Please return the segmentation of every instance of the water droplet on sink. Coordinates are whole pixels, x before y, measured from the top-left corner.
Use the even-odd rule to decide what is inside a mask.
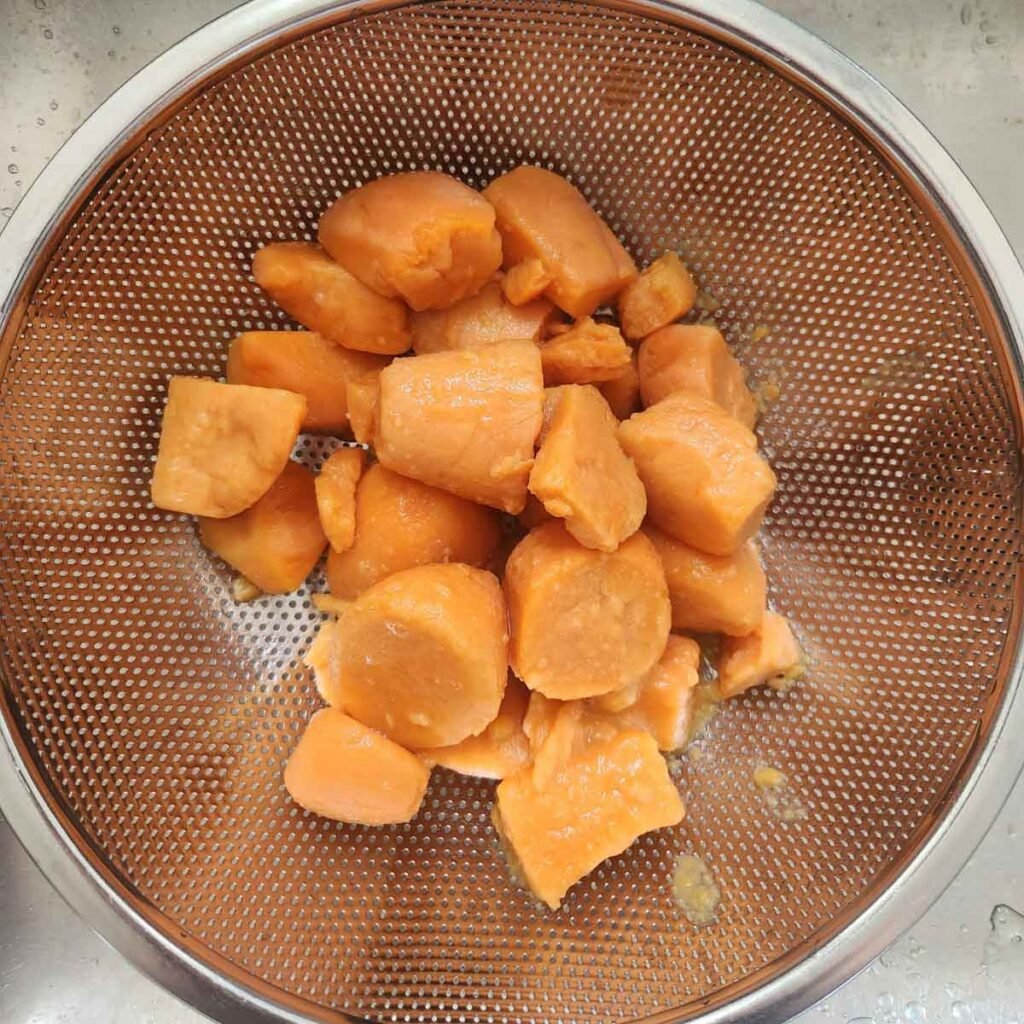
[[[954,1024],[972,1024],[973,1020],[973,1011],[963,1001],[956,1001],[951,1004],[950,1011],[951,1018]]]
[[[121,33],[121,28],[117,25],[113,25],[112,30],[113,34],[118,35]]]
[[[45,119],[41,117],[37,117],[36,122],[37,126],[44,126],[45,124]]]
[[[917,1001],[911,1001],[904,1006],[903,1019],[907,1024],[926,1024],[927,1020],[927,1011],[924,1005]]]
[[[54,35],[53,30],[46,28],[48,29],[44,29],[43,34],[44,38],[49,39],[53,39]]]
[[[51,110],[57,110],[59,106],[58,102],[55,100],[51,100],[49,104]]]
[[[37,10],[47,10],[47,4],[46,0],[34,0],[34,5]]]
[[[19,167],[14,163],[8,164],[8,169],[9,173],[13,175],[19,173]]]

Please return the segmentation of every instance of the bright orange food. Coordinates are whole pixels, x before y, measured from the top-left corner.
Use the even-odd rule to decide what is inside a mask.
[[[324,817],[344,822],[367,825],[384,825],[409,821],[419,810],[429,779],[430,769],[415,755],[335,708],[325,708],[315,713],[288,761],[284,774],[285,785],[292,799],[302,807]]]
[[[775,612],[767,611],[757,629],[743,637],[725,637],[722,642],[718,667],[718,686],[722,697],[730,698],[746,690],[764,683],[776,689],[784,689],[803,672],[803,655],[787,621]]]
[[[741,636],[752,632],[760,623],[765,610],[766,579],[755,543],[747,540],[733,555],[723,556],[708,554],[664,533],[651,523],[643,529],[658,551],[664,566],[672,609],[672,625],[674,629]]]
[[[346,393],[347,383],[365,373],[383,368],[388,363],[384,357],[344,349],[316,333],[304,331],[258,331],[242,333],[230,344],[226,373],[228,383],[280,389],[303,395],[307,401],[307,413],[301,425],[301,430],[313,432],[344,433],[349,427]]]
[[[620,375],[599,384],[598,389],[607,401],[614,415],[621,421],[627,419],[642,408],[637,359],[635,350],[631,355],[629,364]]]
[[[318,515],[314,476],[305,467],[289,461],[269,490],[248,509],[228,519],[200,518],[199,533],[202,543],[266,593],[285,593],[299,587],[316,564],[328,543]]]
[[[612,380],[622,375],[630,367],[631,351],[617,328],[609,324],[598,323],[587,317],[541,343],[540,350],[545,384],[549,386],[596,383]]]
[[[501,779],[515,773],[530,760],[530,745],[523,728],[523,720],[529,700],[529,692],[521,682],[510,673],[497,717],[478,735],[470,737],[453,746],[423,749],[417,753],[428,764],[440,766],[465,775],[491,779]]]
[[[570,887],[608,858],[622,852],[646,832],[680,823],[685,809],[652,736],[638,731],[625,731],[591,745],[570,760],[541,788],[528,767],[499,783],[492,818],[513,863],[533,891],[548,906],[556,910]]]
[[[502,250],[493,207],[477,192],[448,175],[430,170],[384,176],[342,195],[321,217],[318,239],[330,255],[379,295],[402,298],[415,310],[444,309],[479,291],[501,265]]]
[[[699,325],[672,325],[650,335],[640,347],[638,361],[641,394],[645,405],[650,406],[677,391],[686,391],[714,401],[749,429],[753,428],[756,418],[755,398],[747,387],[745,370],[732,355],[721,333],[714,327]]]
[[[542,296],[553,280],[540,259],[528,258],[511,267],[503,277],[502,289],[509,302],[518,306],[532,301]]]
[[[380,370],[369,372],[346,382],[346,399],[349,422],[353,436],[359,443],[372,446],[375,436],[377,423],[379,402],[379,382]]]
[[[494,278],[476,294],[461,300],[448,309],[415,313],[412,317],[412,342],[414,351],[418,354],[476,347],[500,341],[519,340],[536,341],[554,313],[554,307],[547,299],[539,298],[521,305],[514,305],[504,297],[501,278]]]
[[[561,522],[554,521],[535,528],[519,544],[508,559],[503,584],[508,604],[512,637],[510,663],[517,676],[531,688],[557,700],[596,696],[619,688],[648,673],[663,652],[670,628],[670,607],[664,573],[655,548],[643,533],[636,533],[611,554],[586,548],[570,536]]]
[[[694,305],[697,295],[696,284],[676,253],[668,252],[642,271],[638,279],[629,284],[619,298],[618,305],[623,334],[631,340],[639,340],[685,315]]]
[[[270,488],[286,464],[308,410],[305,397],[282,390],[225,384],[202,378],[172,377],[169,384],[157,459],[153,473],[151,491],[153,503],[161,509],[208,517],[227,518],[247,509]]]
[[[481,567],[489,562],[501,539],[501,527],[498,515],[492,510],[393,472],[378,463],[369,467],[359,480],[355,497],[355,534],[353,543],[346,551],[329,551],[327,566],[328,585],[334,596],[353,599],[376,582],[401,570],[432,563],[459,562]]]
[[[622,450],[616,437],[617,422],[605,400],[595,388],[588,386],[568,385],[549,391],[545,401],[554,407],[529,479],[529,489],[541,502],[550,515],[564,519],[567,530],[584,546],[612,552],[639,528],[646,512],[646,494],[632,463]]]
[[[366,455],[361,448],[339,448],[324,463],[315,481],[316,500],[321,523],[333,551],[343,552],[351,547],[354,542],[356,505],[355,500],[356,487],[363,470]]]
[[[390,469],[477,502],[517,514],[525,506],[528,477],[533,464],[534,443],[542,425],[543,387],[539,352],[533,343],[517,341],[498,343],[475,349],[434,353],[394,362],[380,374],[380,394],[375,449],[380,462]]]
[[[618,436],[623,449],[631,457],[647,491],[649,516],[664,532],[708,553],[728,556],[736,552],[757,530],[775,489],[775,476],[765,460],[758,454],[756,436],[714,402],[687,392],[677,392],[619,425]]]
[[[551,279],[544,292],[557,306],[575,318],[587,316],[600,306],[616,297],[638,274],[633,261],[614,235],[575,187],[558,175],[538,167],[522,166],[493,181],[483,192],[497,212],[497,226],[503,242],[504,262],[514,283],[519,284],[516,266],[527,261],[529,277],[536,281],[545,274]]]
[[[299,323],[344,348],[387,355],[399,354],[409,349],[410,339],[407,310],[402,303],[377,293],[331,259],[319,246],[303,242],[282,242],[269,245],[259,251],[253,259],[253,276],[259,286],[283,309]]]
[[[678,750],[687,743],[692,713],[694,693],[699,681],[700,647],[694,639],[672,635],[668,639],[664,653],[655,666],[639,684],[635,701],[619,712],[619,717],[622,722],[650,733],[662,751]]]
[[[337,619],[335,653],[322,661],[337,674],[324,680],[323,689],[351,716],[411,749],[450,746],[484,731],[498,714],[507,676],[507,623],[505,606],[498,581],[492,574],[460,563],[424,565],[396,573],[366,589]]]

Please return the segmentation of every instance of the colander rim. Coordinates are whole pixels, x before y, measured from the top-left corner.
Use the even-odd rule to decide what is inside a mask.
[[[121,86],[82,124],[47,165],[16,208],[0,238],[0,374],[4,366],[26,283],[43,254],[113,159],[138,137],[152,118],[167,111],[198,85],[285,35],[297,35],[358,12],[406,5],[391,0],[251,0],[179,41]],[[887,153],[920,181],[953,224],[987,286],[1010,348],[1014,408],[1020,410],[1024,360],[1024,308],[1015,308],[1012,296],[1024,295],[1024,272],[992,215],[961,169],[919,120],[875,78],[814,34],[751,0],[610,0],[604,5],[671,20],[688,19],[726,42],[758,56],[827,99],[886,148]],[[858,972],[920,917],[952,881],[994,821],[1024,765],[1024,755],[999,738],[1024,732],[1024,659],[1017,616],[1007,638],[1013,650],[1004,697],[972,769],[921,847],[880,896],[810,956],[731,1002],[694,1018],[704,1024],[788,1018],[819,1000]],[[5,705],[0,720],[0,808],[30,856],[74,910],[141,971],[200,1011],[225,1022],[344,1020],[344,1016],[284,994],[268,985],[235,981],[144,918],[76,846],[71,831],[45,796]],[[678,1016],[669,1010],[652,1019],[667,1023]]]

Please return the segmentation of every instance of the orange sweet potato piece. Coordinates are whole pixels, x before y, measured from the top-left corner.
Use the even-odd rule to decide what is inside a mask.
[[[200,518],[199,535],[204,545],[267,593],[286,593],[299,587],[316,564],[328,542],[318,515],[314,476],[305,467],[289,461],[270,489],[248,509],[228,519]]]
[[[539,272],[551,278],[544,292],[555,304],[575,318],[585,317],[620,293],[638,275],[633,261],[607,226],[573,185],[558,175],[538,167],[522,166],[496,179],[483,191],[497,212],[497,226],[502,238],[505,264],[514,278],[516,266],[525,261],[539,261],[542,271],[530,262],[530,275],[537,279]]]
[[[676,391],[687,391],[715,402],[751,430],[756,420],[756,405],[753,395],[747,387],[745,370],[732,355],[721,333],[714,327],[702,325],[672,325],[652,333],[640,346],[638,361],[641,394],[645,405],[651,406]]]
[[[558,333],[541,343],[540,350],[545,385],[549,386],[596,383],[616,379],[631,365],[631,351],[617,328],[610,324],[598,323],[588,317],[578,321],[566,330]]]
[[[348,429],[346,386],[350,380],[388,365],[384,357],[345,349],[315,333],[303,331],[259,331],[242,333],[232,342],[228,354],[226,375],[229,383],[282,389],[306,396],[308,408],[300,429],[313,432],[342,433]]]
[[[324,662],[337,673],[319,684],[349,715],[411,749],[454,745],[485,730],[498,714],[507,677],[507,623],[505,606],[497,579],[490,573],[459,563],[424,565],[394,574],[364,591],[336,621],[336,653]]]
[[[635,351],[631,355],[629,364],[619,376],[599,384],[598,389],[607,401],[613,413],[619,421],[627,419],[642,408],[638,369],[637,368],[637,357]]]
[[[321,523],[333,551],[343,552],[350,548],[354,542],[356,506],[355,499],[356,487],[363,470],[365,454],[361,448],[340,448],[325,461],[315,482],[316,502]]]
[[[419,565],[443,562],[461,562],[479,567],[487,564],[501,541],[501,527],[498,515],[492,510],[393,472],[378,463],[370,466],[362,476],[356,489],[355,535],[353,545],[343,552],[329,551],[327,563],[327,579],[332,595],[343,598],[355,598],[371,585],[393,573]]]
[[[517,306],[530,302],[542,296],[551,283],[551,276],[546,270],[542,261],[535,258],[528,258],[516,264],[503,276],[502,289],[509,302]]]
[[[764,683],[776,689],[784,689],[804,671],[802,653],[789,625],[783,617],[767,610],[758,628],[744,637],[724,637],[721,645],[718,666],[718,685],[721,695],[726,698],[733,697],[746,690]]]
[[[755,435],[714,402],[688,392],[676,392],[618,426],[619,442],[634,463],[647,492],[649,518],[666,533],[710,554],[732,555],[757,531],[775,487],[775,475],[758,453]]]
[[[495,228],[495,210],[479,193],[444,173],[425,171],[384,176],[342,195],[322,216],[319,227],[319,241],[337,261],[381,296],[402,297],[414,310],[443,309],[479,291],[498,269],[502,260],[501,240]]]
[[[700,647],[693,639],[673,635],[669,637],[665,650],[660,660],[639,684],[636,700],[618,713],[622,722],[650,733],[656,740],[660,751],[679,750],[687,741],[692,711],[694,692],[699,680]]]
[[[667,252],[641,272],[639,278],[628,285],[619,298],[618,306],[623,335],[632,340],[638,340],[684,316],[694,305],[697,295],[697,289],[692,277],[675,253]]]
[[[658,551],[664,566],[672,609],[672,625],[674,629],[743,636],[757,628],[765,611],[766,579],[755,543],[749,540],[732,555],[722,556],[708,554],[668,535],[649,522],[643,529]]]
[[[352,434],[359,443],[372,446],[375,436],[377,423],[380,391],[379,383],[380,369],[347,381],[346,388],[347,410]]]
[[[523,729],[523,721],[530,693],[519,680],[510,674],[497,716],[479,735],[469,737],[454,746],[422,749],[417,753],[426,763],[447,768],[461,774],[490,779],[501,779],[516,772],[528,762],[530,754],[529,743]]]
[[[302,325],[344,348],[386,355],[398,354],[408,350],[410,342],[407,310],[401,302],[378,294],[329,257],[318,245],[302,242],[280,242],[263,247],[254,257],[252,270],[255,281],[281,308]]]
[[[639,731],[626,731],[589,745],[573,757],[540,788],[529,767],[503,780],[497,787],[493,821],[512,861],[534,893],[552,909],[557,909],[569,888],[606,859],[620,853],[646,832],[680,823],[685,810],[654,739]]]
[[[542,423],[543,387],[540,359],[536,346],[527,341],[497,343],[476,349],[442,352],[397,361],[382,371],[375,448],[379,461],[390,469],[474,501],[517,514],[525,505],[528,478],[533,462],[534,443]]]
[[[565,520],[566,529],[584,546],[610,552],[639,528],[646,512],[646,494],[632,463],[622,450],[616,437],[617,422],[600,393],[591,386],[568,385],[555,389],[553,412],[529,478],[529,488],[551,515]]]
[[[308,407],[305,397],[282,390],[223,384],[202,378],[172,377],[169,384],[157,459],[153,472],[151,492],[153,502],[158,508],[202,516],[221,518],[231,517],[249,507],[268,490],[287,463]]]
[[[531,688],[555,699],[572,699],[599,695],[624,686],[648,672],[663,653],[670,626],[670,606],[662,567],[653,544],[641,533],[636,533],[611,554],[583,547],[569,535],[561,521],[553,521],[535,528],[517,546],[507,561],[504,582],[512,635],[510,663],[517,676]]]
[[[412,342],[414,351],[418,354],[457,349],[472,348],[497,342],[517,339],[536,341],[554,313],[554,307],[547,299],[541,298],[516,306],[503,296],[501,279],[495,277],[476,294],[461,300],[446,310],[426,311],[412,315]]]
[[[367,825],[383,825],[410,821],[418,811],[428,784],[430,769],[415,755],[335,708],[324,708],[314,714],[286,765],[283,779],[291,798],[302,807],[324,817],[344,822]]]

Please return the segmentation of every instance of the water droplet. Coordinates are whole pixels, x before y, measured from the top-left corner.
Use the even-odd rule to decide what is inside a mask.
[[[55,99],[50,101],[49,106],[51,110],[57,110],[59,106],[58,102]]]
[[[954,1024],[970,1024],[973,1020],[973,1012],[963,1001],[956,1001],[951,1004],[950,1013]]]
[[[36,125],[41,126],[45,125],[45,119],[41,117],[37,117],[36,120]]]
[[[927,1011],[925,1007],[922,1003],[916,1001],[912,1001],[906,1004],[903,1014],[903,1020],[909,1024],[926,1024],[927,1020]]]
[[[118,35],[121,33],[121,28],[117,25],[113,25],[112,30],[113,34]]]
[[[44,29],[43,34],[44,38],[49,39],[53,39],[54,35],[53,30],[46,28],[48,29]]]
[[[10,217],[14,210],[10,207],[2,207],[0,210],[0,217],[6,219]]]
[[[47,4],[46,0],[34,0],[34,5],[37,10],[47,10]]]
[[[115,49],[111,49],[107,51],[107,56],[112,59],[115,55]]]
[[[19,169],[17,165],[13,163],[8,165],[8,169],[9,173],[13,175],[18,173]]]

